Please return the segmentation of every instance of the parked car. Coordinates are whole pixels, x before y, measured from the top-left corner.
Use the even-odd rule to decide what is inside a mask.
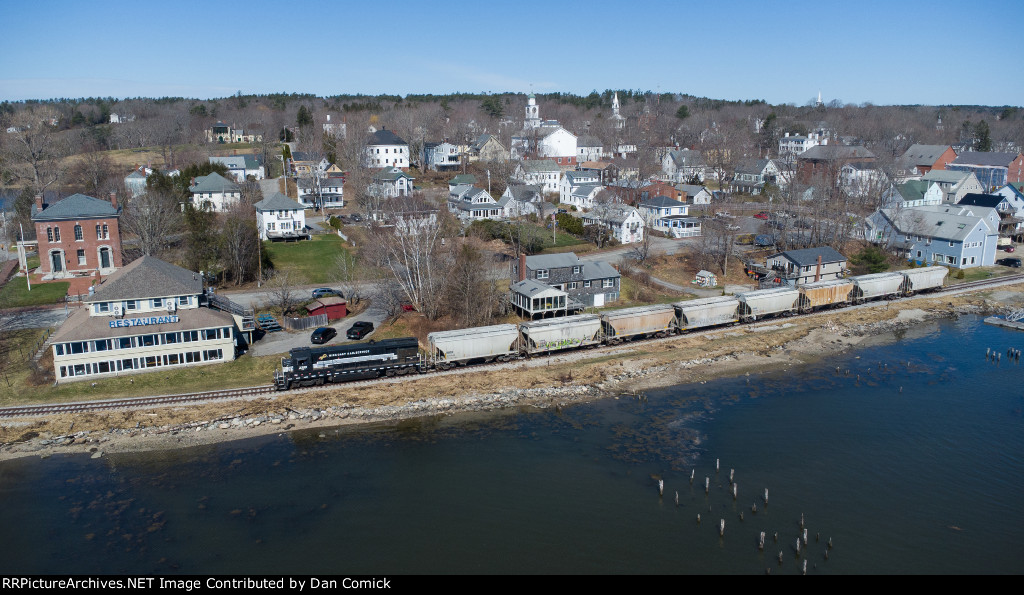
[[[360,222],[364,219],[358,214],[352,214],[350,219],[354,222]]]
[[[776,229],[785,229],[788,225],[784,222],[776,220],[770,220],[766,222],[766,226]]]
[[[312,291],[312,298],[317,299],[323,297],[328,297],[332,296],[343,297],[342,293],[336,290],[328,288],[317,288]]]
[[[754,245],[760,247],[767,247],[772,246],[776,243],[776,239],[774,234],[763,234],[755,236],[754,241]]]
[[[1015,250],[1014,246],[1010,245],[1008,246],[1000,246],[999,248],[1004,251],[1008,253],[1012,253],[1016,251]]]
[[[760,212],[754,216],[756,219],[767,220],[770,218],[769,214],[766,212],[761,211],[763,212]]]
[[[997,260],[995,264],[1005,266],[1016,268],[1022,268],[1022,262],[1020,258],[1003,258]]]
[[[374,326],[372,322],[364,321],[360,321],[353,324],[353,325],[347,332],[348,339],[353,340],[360,340],[374,330]]]
[[[741,229],[742,228],[738,225],[732,224],[728,224],[726,227],[727,230],[732,231],[737,231]]]
[[[313,331],[310,339],[312,344],[322,344],[326,343],[332,339],[337,335],[337,330],[331,327],[319,327]]]

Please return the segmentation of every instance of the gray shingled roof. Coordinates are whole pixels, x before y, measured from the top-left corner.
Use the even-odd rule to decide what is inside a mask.
[[[525,172],[530,173],[560,171],[560,168],[554,160],[546,159],[541,160],[526,160],[521,162],[520,164]]]
[[[240,192],[240,187],[234,181],[227,179],[215,172],[205,176],[196,177],[194,185],[190,186],[190,192],[194,193],[217,192]]]
[[[651,197],[652,198],[645,199],[640,202],[640,207],[658,208],[681,207],[686,206],[686,203],[662,195]]]
[[[532,270],[558,268],[576,266],[587,264],[580,260],[576,253],[568,252],[568,253],[540,255],[531,255],[526,257],[526,262],[527,268]]]
[[[276,191],[274,194],[254,204],[254,208],[258,211],[304,210],[303,205]]]
[[[932,169],[922,177],[923,180],[932,182],[949,183],[958,183],[972,174],[970,172],[951,170],[942,170]]]
[[[150,256],[143,256],[117,271],[106,278],[92,297],[87,300],[89,303],[130,299],[139,299],[188,295],[197,295],[203,293],[203,282],[198,274]]]
[[[985,206],[961,207],[957,205],[934,205],[930,206],[899,209],[888,208],[879,210],[883,217],[890,222],[899,233],[917,235],[944,240],[963,241],[977,226],[979,221],[992,233],[996,233],[986,216],[994,210]]]
[[[999,152],[972,152],[968,151],[960,154],[952,163],[958,165],[974,165],[1007,167],[1018,157],[1019,153]]]
[[[115,209],[109,200],[104,200],[80,194],[75,194],[49,205],[44,205],[42,211],[37,212],[33,203],[31,220],[36,221],[63,220],[71,219],[118,216],[122,208]]]
[[[758,175],[762,173],[767,166],[770,160],[768,159],[753,159],[742,162],[735,170],[737,174],[751,174]]]
[[[602,147],[603,145],[601,141],[595,137],[590,135],[582,135],[578,137],[577,143],[577,147]]]
[[[392,131],[385,129],[381,129],[372,134],[367,140],[367,146],[384,145],[407,145],[408,143],[399,137]]]
[[[901,161],[907,166],[926,166],[931,167],[945,151],[949,149],[950,145],[934,145],[914,144],[901,156]]]
[[[826,264],[840,262],[846,262],[847,258],[843,256],[833,248],[826,246],[794,250],[778,253],[768,257],[783,256],[798,266],[812,266],[817,264],[817,259],[820,254],[822,261],[822,265]]]

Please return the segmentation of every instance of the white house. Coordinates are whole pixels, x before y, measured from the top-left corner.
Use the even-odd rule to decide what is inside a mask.
[[[408,143],[387,129],[382,129],[373,133],[366,141],[366,163],[367,167],[375,168],[379,167],[386,168],[391,167],[406,168],[410,167],[410,151]]]
[[[585,135],[577,138],[577,163],[581,163],[589,161],[599,161],[603,156],[603,146],[600,140],[593,136]]]
[[[543,216],[543,194],[540,186],[529,185],[509,184],[497,203],[503,208],[503,217],[508,218],[515,218],[532,214]]]
[[[539,157],[552,158],[561,165],[569,165],[575,163],[577,152],[577,137],[562,126],[543,126],[538,128],[536,153]]]
[[[513,175],[515,179],[519,180],[528,185],[536,185],[541,186],[544,192],[557,192],[559,182],[561,175],[561,170],[554,161],[549,159],[545,160],[528,160],[520,162],[517,166]]]
[[[225,178],[216,173],[194,178],[193,183],[190,187],[193,204],[199,207],[207,204],[214,212],[221,212],[227,210],[241,199],[241,188],[233,181]]]
[[[706,205],[711,203],[712,195],[709,190],[703,186],[684,184],[678,184],[674,187],[679,191],[685,193],[685,201],[690,204],[699,205]]]
[[[441,143],[429,142],[424,143],[421,155],[421,167],[427,168],[436,171],[449,171],[458,168],[461,163],[461,154],[457,146],[446,141]]]
[[[309,176],[297,179],[298,199],[305,208],[342,208],[344,204],[344,178],[339,176]]]
[[[1006,204],[1012,213],[1012,217],[1016,218],[1015,227],[1017,231],[1024,229],[1024,194],[1019,187],[1012,184],[1008,184],[992,194],[1002,196],[1005,200]]]
[[[861,162],[852,162],[844,164],[840,171],[840,185],[852,196],[861,197],[871,195],[877,196],[877,192],[889,184],[888,177],[875,163]]]
[[[236,156],[218,157],[209,157],[210,163],[220,163],[226,166],[230,174],[234,177],[237,182],[243,182],[250,176],[257,180],[265,179],[264,167],[257,162],[254,156],[250,155],[234,155]]]
[[[560,180],[558,187],[560,202],[569,203],[569,197],[574,189],[584,184],[601,184],[601,178],[600,172],[595,170],[572,170],[564,172]]]
[[[597,196],[605,187],[600,184],[581,184],[572,188],[572,190],[563,202],[566,204],[573,205],[580,209],[588,209],[593,208]]]
[[[370,190],[372,192],[378,192],[382,196],[390,197],[405,196],[412,192],[414,178],[409,175],[396,166],[392,166],[381,170],[374,174]]]
[[[699,218],[688,217],[689,205],[665,196],[657,196],[642,200],[639,205],[639,211],[647,226],[675,238],[700,236],[701,232],[701,223]]]
[[[448,201],[449,211],[456,215],[460,220],[465,221],[484,219],[501,219],[504,215],[504,208],[484,189],[468,185],[459,185],[450,191]]]
[[[644,228],[644,220],[636,208],[621,204],[610,204],[584,214],[580,216],[585,225],[602,225],[611,230],[613,237],[622,244],[643,242]]]
[[[892,186],[883,193],[881,204],[885,207],[911,207],[942,204],[944,193],[938,184],[920,180],[909,180],[901,184]]]
[[[783,158],[796,157],[808,149],[814,146],[828,144],[828,139],[821,134],[811,133],[806,136],[785,133],[783,137],[779,139],[778,155]]]
[[[277,191],[269,197],[254,204],[256,215],[261,240],[274,239],[309,239],[310,235],[305,230],[305,207]]]

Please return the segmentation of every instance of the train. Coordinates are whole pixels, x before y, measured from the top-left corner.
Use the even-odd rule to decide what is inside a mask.
[[[279,390],[361,379],[419,374],[479,363],[504,362],[567,350],[617,344],[627,341],[670,336],[695,330],[807,313],[859,304],[872,300],[891,299],[941,289],[949,270],[945,267],[932,266],[893,272],[872,274],[807,283],[796,287],[779,287],[672,303],[625,308],[594,314],[584,314],[431,333],[427,335],[427,347],[421,350],[417,338],[409,337],[314,348],[306,347],[291,350],[274,376],[274,387]]]

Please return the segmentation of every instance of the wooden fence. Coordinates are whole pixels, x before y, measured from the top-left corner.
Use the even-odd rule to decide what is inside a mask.
[[[315,328],[327,325],[328,319],[326,314],[322,314],[303,318],[292,318],[284,317],[282,320],[282,326],[288,330],[306,330],[311,328]]]

